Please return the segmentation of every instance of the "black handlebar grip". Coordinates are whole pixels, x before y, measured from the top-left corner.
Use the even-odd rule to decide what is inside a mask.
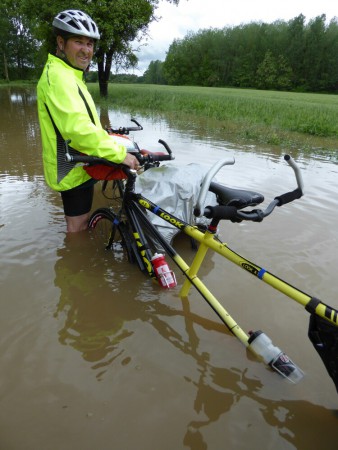
[[[91,164],[103,164],[109,166],[119,166],[119,165],[103,158],[87,155],[70,155],[70,161],[73,162],[79,162]]]
[[[152,163],[153,162],[168,161],[174,159],[171,154],[149,154],[148,156]]]
[[[288,192],[279,196],[275,197],[275,200],[278,200],[278,205],[276,206],[281,206],[291,202],[302,197],[303,194],[301,189],[299,188],[298,188],[293,191]]]
[[[85,155],[71,155],[67,157],[67,161],[68,160],[71,162],[77,162],[88,163],[93,162],[93,157],[92,157]]]
[[[140,153],[135,153],[136,158],[138,159],[141,165],[144,165],[148,163],[158,162],[165,161],[173,160],[174,158],[173,156],[169,154],[159,153],[148,153],[144,154]]]
[[[206,218],[210,218],[218,220],[236,220],[238,219],[237,212],[237,208],[234,206],[229,206],[220,205],[216,206],[207,206],[204,210],[204,214],[203,214]]]
[[[129,132],[130,131],[140,131],[144,129],[140,126],[137,127],[126,127],[125,130]]]

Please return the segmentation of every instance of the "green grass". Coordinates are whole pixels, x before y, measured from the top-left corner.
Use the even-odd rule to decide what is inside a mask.
[[[91,84],[89,88],[97,103],[126,109],[137,116],[137,113],[169,116],[179,122],[190,122],[219,133],[230,139],[237,139],[275,145],[280,145],[312,147],[336,150],[338,146],[338,96],[333,95],[250,90],[226,88],[212,88],[177,86],[167,86],[128,84],[110,84],[108,98],[103,100],[99,96],[98,84]]]
[[[280,147],[297,148],[308,150],[338,151],[338,96],[334,95],[251,90],[247,89],[191,87],[185,86],[166,86],[135,84],[110,84],[108,99],[100,99],[98,83],[87,85],[97,104],[124,110],[135,116],[141,114],[167,118],[174,127],[192,129],[202,134],[224,139],[230,142],[261,144]],[[10,85],[26,86],[35,84],[31,82],[0,83],[0,88]]]

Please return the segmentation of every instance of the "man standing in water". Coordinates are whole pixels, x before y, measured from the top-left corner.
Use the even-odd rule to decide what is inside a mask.
[[[88,91],[84,81],[84,75],[90,64],[93,56],[95,44],[100,37],[97,25],[87,14],[78,10],[67,10],[57,14],[53,21],[53,28],[56,38],[56,55],[49,54],[48,59],[37,87],[38,111],[42,140],[44,172],[47,184],[53,189],[61,193],[64,209],[68,232],[78,232],[86,229],[92,204],[95,181],[89,176],[83,168],[65,161],[65,141],[70,140],[69,153],[81,153],[105,158],[113,162],[126,164],[133,169],[138,169],[138,162],[136,157],[126,152],[125,146],[116,143],[112,137],[108,135],[102,127],[92,98]]]

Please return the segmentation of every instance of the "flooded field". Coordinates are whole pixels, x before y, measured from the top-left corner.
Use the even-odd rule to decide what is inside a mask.
[[[7,450],[126,450],[145,449],[149,450],[292,449],[336,449],[338,434],[338,396],[333,383],[307,336],[309,315],[303,307],[216,255],[208,254],[200,276],[245,331],[261,329],[296,362],[306,375],[298,385],[289,383],[256,359],[224,326],[210,307],[196,291],[192,290],[188,299],[181,299],[178,292],[184,277],[175,271],[180,285],[169,292],[153,284],[133,266],[97,248],[87,232],[67,237],[60,196],[48,188],[44,182],[34,89],[0,88],[0,134],[1,156],[0,181],[0,272],[1,294],[0,337],[0,449]],[[299,149],[291,153],[303,172],[305,197],[276,211],[262,223],[221,224],[221,239],[239,253],[306,292],[337,308],[338,224],[338,172],[337,155],[315,151],[307,153]],[[158,138],[167,141],[175,154],[174,166],[198,163],[208,168],[220,158],[235,158],[235,165],[223,167],[216,178],[228,186],[255,190],[265,195],[267,205],[275,196],[295,188],[294,174],[282,157],[289,150],[240,145],[200,134],[196,127],[137,116],[145,130],[134,134],[142,149],[159,150]],[[113,126],[131,125],[129,114],[111,109],[107,112]],[[177,247],[184,257],[190,258],[192,250],[185,240],[178,236]],[[96,185],[95,207],[107,204]]]

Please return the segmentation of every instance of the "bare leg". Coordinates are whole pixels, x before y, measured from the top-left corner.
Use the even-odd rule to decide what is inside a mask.
[[[78,216],[65,216],[66,221],[67,225],[67,232],[72,233],[79,232],[87,229],[88,227],[89,213],[88,213]]]

